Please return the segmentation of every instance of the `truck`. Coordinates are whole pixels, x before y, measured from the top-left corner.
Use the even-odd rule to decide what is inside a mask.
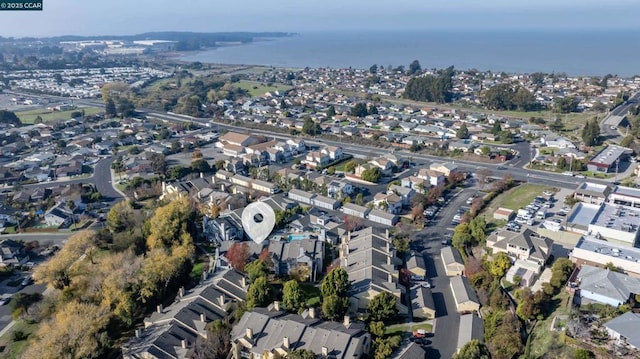
[[[540,208],[536,213],[536,219],[539,220],[545,220],[547,215],[547,209],[545,208]]]

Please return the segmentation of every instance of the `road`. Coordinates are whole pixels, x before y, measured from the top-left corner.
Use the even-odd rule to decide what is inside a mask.
[[[444,266],[440,257],[440,251],[442,247],[441,241],[445,238],[445,234],[452,233],[450,221],[464,204],[471,194],[476,192],[477,188],[466,188],[441,209],[433,224],[416,233],[413,239],[422,245],[429,280],[433,287],[432,293],[436,309],[436,325],[432,346],[427,349],[427,358],[451,358],[457,349],[457,340],[460,320],[460,316],[456,309],[455,303],[448,278],[445,272]]]
[[[602,120],[601,125],[601,134],[611,141],[620,142],[622,138],[617,126],[622,117],[627,116],[629,109],[633,106],[637,106],[640,102],[640,92],[632,96],[627,101],[610,111],[608,115]]]
[[[12,318],[10,306],[10,302],[0,307],[0,330],[4,329],[8,324],[12,322]],[[32,284],[25,287],[18,292],[28,293],[26,294],[35,293],[43,293],[47,287],[45,285],[37,284]]]
[[[102,194],[104,202],[116,202],[124,197],[114,189],[111,182],[111,164],[116,160],[116,156],[109,156],[98,161],[94,167],[94,173],[89,177],[60,181],[56,181],[25,185],[24,188],[50,188],[55,186],[76,184],[83,183],[91,183],[95,185],[97,190]]]
[[[516,180],[549,185],[564,188],[575,188],[585,180],[556,173],[530,170],[515,166],[524,162],[521,155],[520,161],[513,162],[508,168],[500,169],[505,164],[481,164],[476,162],[446,158],[437,156],[414,153],[404,150],[394,152],[406,157],[412,157],[414,162],[430,163],[434,162],[453,161],[463,171],[475,171],[482,168],[488,168],[492,170],[495,176],[502,176],[508,172]],[[360,158],[364,158],[388,154],[391,150],[387,148],[381,148],[315,138],[304,138],[309,145],[324,145],[341,146],[346,152]],[[200,119],[181,115],[168,114],[149,111],[148,116],[171,122],[198,122],[204,125],[211,124],[212,120],[204,118]],[[266,135],[272,138],[281,139],[288,139],[292,136],[280,133],[257,129],[251,129],[252,133]],[[232,131],[246,131],[246,127],[219,123],[215,123],[216,128]],[[607,184],[607,181],[589,179],[590,182]],[[530,158],[531,153],[525,156]],[[519,145],[525,150],[524,145]]]

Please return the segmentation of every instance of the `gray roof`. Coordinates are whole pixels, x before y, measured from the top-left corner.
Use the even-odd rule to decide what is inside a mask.
[[[455,276],[450,278],[450,281],[453,293],[457,303],[462,303],[471,301],[480,304],[479,300],[475,292],[471,286],[467,278],[463,276]]]
[[[420,253],[416,253],[418,254],[411,255],[409,259],[407,261],[407,269],[411,270],[413,268],[420,268],[426,270],[426,267],[424,258],[422,254]]]
[[[135,337],[122,347],[124,358],[146,358],[150,357],[165,358],[184,358],[187,350],[182,348],[182,340],[186,340],[188,348],[192,347],[197,337],[204,335],[206,323],[217,320],[225,320],[229,314],[226,307],[234,302],[244,301],[246,296],[246,288],[242,286],[242,274],[234,270],[225,270],[212,277],[202,284],[186,292],[184,296],[177,298],[176,302],[159,312],[155,312],[145,319],[145,327],[139,337]]]
[[[380,210],[379,210],[374,209],[369,212],[368,216],[369,218],[374,217],[380,218],[392,221],[394,221],[398,215],[387,212]]]
[[[512,245],[529,250],[529,257],[537,260],[541,262],[545,262],[549,256],[553,245],[552,239],[540,236],[535,232],[527,228],[526,230],[520,233],[503,230],[496,233],[496,240],[494,247],[507,250],[507,245]]]
[[[411,298],[412,308],[414,312],[423,308],[427,308],[435,311],[436,309],[432,294],[431,289],[424,286],[417,285],[411,288]]]
[[[252,345],[249,351],[261,355],[265,352],[273,352],[278,349],[283,349],[284,338],[288,337],[290,350],[306,349],[320,355],[323,347],[327,348],[329,355],[338,358],[353,358],[369,339],[369,335],[365,330],[364,324],[353,322],[347,327],[343,323],[329,322],[316,318],[306,317],[277,310],[272,306],[265,308],[257,308],[252,311],[246,312],[234,327],[231,336],[234,342],[250,341]],[[247,328],[253,331],[253,338],[249,340],[246,335]]]
[[[459,349],[467,343],[474,339],[476,339],[482,343],[484,338],[484,333],[483,320],[475,314],[471,314],[466,314],[461,316],[460,319],[457,347]]]
[[[344,203],[343,206],[344,209],[347,209],[356,212],[365,214],[369,212],[371,210],[367,207],[358,205],[351,203]]]
[[[453,263],[464,264],[464,263],[458,251],[454,247],[448,246],[442,247],[441,254],[444,264],[446,266]]]
[[[426,358],[426,353],[424,349],[419,345],[413,342],[409,342],[408,345],[401,347],[397,353],[390,358],[395,359],[422,359]]]
[[[614,299],[622,303],[626,302],[630,298],[630,294],[640,293],[640,279],[616,272],[588,265],[583,265],[577,277],[580,282],[580,289],[585,290],[610,298]]]
[[[615,145],[610,145],[603,149],[590,160],[589,164],[595,163],[610,166],[614,163],[623,155],[632,152],[631,149]]]
[[[585,229],[592,223],[598,214],[600,210],[601,205],[590,204],[584,203],[578,203],[572,212],[568,219],[568,223],[582,227]]]
[[[628,312],[620,316],[605,323],[605,327],[613,331],[618,333],[622,336],[626,338],[627,343],[628,343],[636,348],[640,348],[640,330],[638,330],[640,327],[640,314],[631,312]]]
[[[640,189],[622,186],[618,186],[614,189],[613,194],[621,195],[631,197],[640,198]]]
[[[587,182],[582,182],[576,190],[577,193],[587,194],[596,197],[606,197],[610,193],[611,189],[608,185],[599,184]]]

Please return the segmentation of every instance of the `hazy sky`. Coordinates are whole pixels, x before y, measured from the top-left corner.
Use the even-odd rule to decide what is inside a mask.
[[[277,31],[298,32],[328,30],[369,29],[375,30],[434,29],[528,29],[532,28],[555,29],[611,29],[638,28],[637,15],[640,11],[640,1],[636,0],[390,0],[280,0],[274,1],[234,0],[43,0],[43,11],[0,11],[0,36],[27,36],[132,34],[150,31],[199,31],[204,32],[227,31]]]

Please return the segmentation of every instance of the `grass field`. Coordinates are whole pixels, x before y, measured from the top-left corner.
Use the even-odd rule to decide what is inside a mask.
[[[67,120],[71,119],[71,114],[76,111],[80,111],[84,110],[86,116],[93,115],[104,111],[104,109],[96,107],[80,107],[76,109],[68,111],[57,111],[53,112],[46,109],[41,109],[18,112],[15,113],[20,119],[23,124],[33,124],[36,118],[39,116],[46,122],[60,120]]]
[[[562,344],[559,332],[551,330],[551,324],[555,316],[569,314],[569,310],[566,306],[570,296],[564,291],[553,298],[553,302],[556,306],[555,309],[545,320],[538,322],[531,336],[527,351],[528,353],[527,358],[540,358],[544,357],[563,358],[573,358],[574,349],[568,346]]]
[[[511,209],[514,211],[523,207],[530,203],[534,198],[546,190],[555,190],[551,187],[540,185],[528,184],[524,184],[510,190],[501,194],[491,202],[491,205],[486,208],[483,212],[487,217],[488,219],[493,218],[492,214],[500,207]]]
[[[279,90],[280,91],[288,91],[292,87],[280,84],[276,84],[273,86],[268,86],[261,83],[252,81],[242,80],[235,84],[238,87],[244,89],[248,91],[251,97],[258,97],[263,95],[268,92]]]
[[[0,338],[0,347],[5,346],[4,350],[0,353],[0,357],[7,359],[16,359],[20,357],[22,353],[25,349],[28,342],[28,338],[37,328],[38,324],[29,324],[23,320],[20,320],[8,331]],[[22,340],[18,341],[13,341],[13,332],[20,331],[26,335],[27,339]]]
[[[319,304],[320,302],[321,293],[320,292],[320,288],[310,284],[300,284],[300,288],[305,294],[306,299],[307,297],[307,306],[314,306]]]

